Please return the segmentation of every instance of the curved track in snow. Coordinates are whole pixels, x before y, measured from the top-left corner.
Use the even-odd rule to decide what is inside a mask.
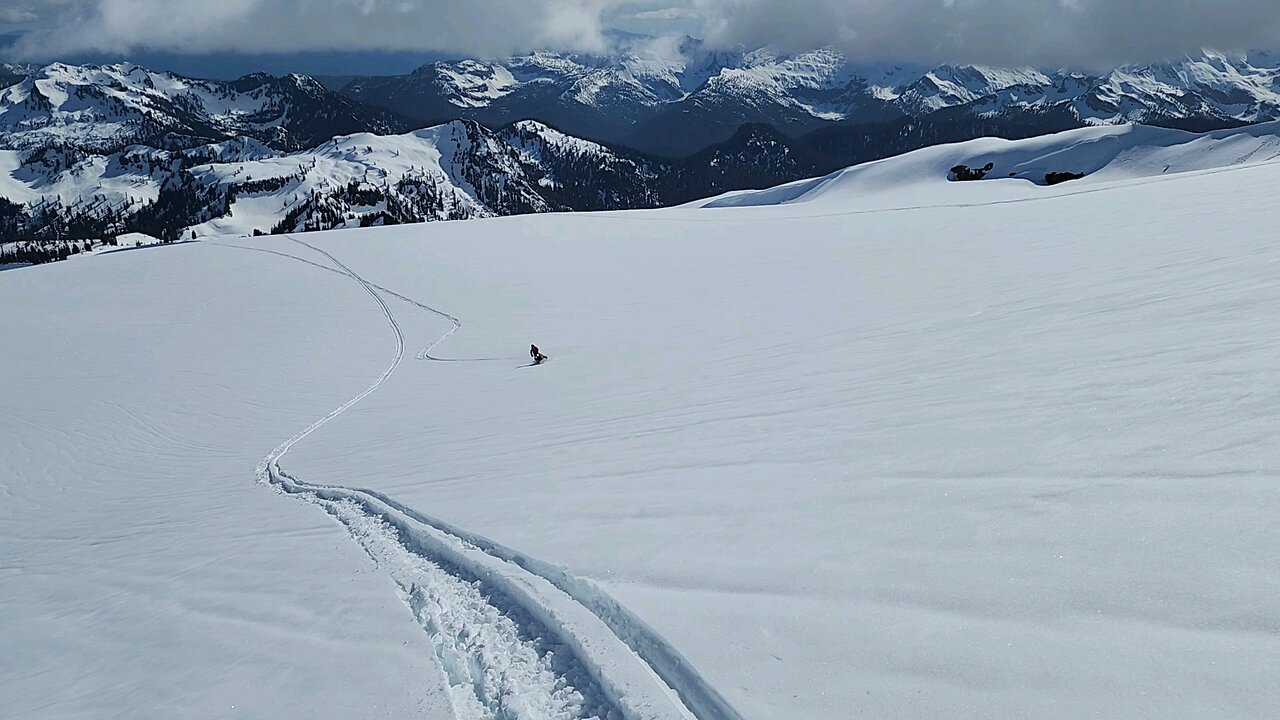
[[[462,329],[462,322],[452,315],[372,282],[365,281],[366,285],[380,293],[405,302],[448,321],[453,325],[452,329],[417,354],[417,359],[438,362],[481,362],[517,360],[521,358],[504,357],[482,358],[445,358],[432,355],[433,350]],[[350,277],[351,273],[291,254],[264,248],[253,248],[207,240],[202,240],[205,244],[269,254],[289,259],[312,266],[318,269]]]
[[[381,292],[451,321],[452,328],[418,355],[421,359],[450,361],[430,356],[433,349],[462,329],[458,318],[371,283],[329,253],[299,239],[288,238],[330,260],[334,267],[278,251],[218,243],[226,247],[271,253],[344,275],[361,285],[378,304],[395,336],[396,351],[387,367],[369,387],[276,447],[257,465],[258,480],[318,505],[342,524],[378,565],[393,575],[402,599],[431,639],[450,686],[455,715],[461,720],[596,718],[603,720],[742,720],[740,714],[660,634],[587,579],[411,509],[374,490],[310,484],[284,471],[279,463],[295,445],[377,390],[398,368],[404,357],[404,335]]]

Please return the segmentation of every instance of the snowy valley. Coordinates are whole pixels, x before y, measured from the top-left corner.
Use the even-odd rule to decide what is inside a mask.
[[[1280,494],[1280,410],[1273,377],[1280,362],[1280,248],[1274,236],[1280,131],[1273,123],[1200,135],[1137,125],[1085,128],[1028,140],[985,139],[934,147],[767,190],[738,192],[668,209],[556,214],[547,189],[575,184],[574,175],[530,174],[551,155],[589,156],[598,149],[535,124],[504,135],[461,122],[399,136],[349,135],[291,155],[257,142],[223,141],[181,169],[213,186],[235,186],[229,215],[196,226],[200,241],[100,254],[0,272],[0,437],[0,612],[4,643],[0,705],[11,718],[136,717],[789,720],[795,718],[1273,719],[1280,705]],[[362,228],[344,218],[386,211],[364,194],[299,218],[340,217],[346,230],[249,238],[286,204],[354,184],[429,191],[482,220]],[[135,191],[126,170],[99,169],[92,180],[122,198]],[[487,218],[498,200],[538,206],[536,214]],[[949,169],[990,165],[981,181],[952,181]],[[1084,177],[1049,187],[1045,176],[1064,171]],[[470,177],[459,152],[492,170]],[[529,368],[530,341],[552,358]]]

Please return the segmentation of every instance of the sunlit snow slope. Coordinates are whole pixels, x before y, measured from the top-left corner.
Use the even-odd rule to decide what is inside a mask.
[[[1203,134],[1139,125],[1127,125],[1085,128],[1019,141],[990,138],[930,147],[895,157],[851,167],[824,177],[799,181],[764,190],[736,192],[690,205],[711,208],[738,207],[803,203],[812,207],[823,206],[838,212],[857,209],[904,209],[915,206],[1000,202],[1088,191],[1132,181],[1149,181],[1186,172],[1230,169],[1280,160],[1280,121]],[[949,179],[949,170],[958,165],[980,169],[989,163],[993,166],[982,181],[957,183]],[[1071,173],[1085,176],[1052,193],[1043,190],[1048,173]],[[989,183],[1001,184],[996,196]]]
[[[820,202],[588,215],[548,215],[244,240],[129,251],[0,273],[2,317],[0,443],[0,617],[6,646],[0,704],[16,717],[245,717],[676,718],[1274,718],[1280,706],[1280,395],[1274,379],[1280,363],[1280,249],[1274,233],[1280,165],[1263,163],[1042,187],[1021,180],[946,183],[950,158],[985,156],[984,147],[953,147],[911,179],[898,173],[898,195],[825,194]],[[524,367],[530,341],[552,356],[546,366]],[[1027,158],[1053,151],[1050,140],[1028,142]]]

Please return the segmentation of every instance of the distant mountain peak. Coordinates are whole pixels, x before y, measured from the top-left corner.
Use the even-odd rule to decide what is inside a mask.
[[[604,139],[663,154],[684,154],[729,138],[742,123],[767,122],[795,135],[833,123],[869,123],[897,117],[921,117],[942,111],[1034,116],[1057,112],[1075,118],[1079,124],[1108,124],[1134,121],[1177,122],[1187,126],[1219,127],[1280,117],[1280,59],[1270,53],[1205,50],[1168,63],[1126,66],[1096,76],[1076,71],[950,63],[934,67],[855,63],[831,47],[790,54],[767,48],[712,51],[698,40],[633,43],[611,57],[544,53],[484,61],[464,60],[426,65],[409,76],[355,79],[345,90],[355,98],[431,123],[463,115],[496,127],[524,117],[541,118],[576,135]]]
[[[0,92],[0,148],[28,150],[55,145],[74,147],[90,152],[110,152],[134,144],[180,149],[240,136],[253,137],[283,149],[300,149],[342,132],[370,129],[386,132],[400,128],[399,121],[386,111],[369,109],[344,96],[327,90],[310,76],[292,75],[280,78],[265,74],[250,75],[231,82],[200,80],[149,70],[130,63],[82,66],[56,63],[33,69]]]

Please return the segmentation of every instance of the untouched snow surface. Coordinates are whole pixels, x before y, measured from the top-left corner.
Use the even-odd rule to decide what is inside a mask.
[[[735,192],[689,204],[693,207],[717,208],[776,205],[802,203],[840,211],[856,209],[917,209],[928,206],[979,204],[1088,192],[1122,181],[1147,180],[1194,171],[1212,171],[1280,161],[1280,121],[1202,134],[1142,125],[1129,125],[1085,128],[1019,141],[991,138],[930,147],[899,156],[847,168],[824,177],[798,181],[763,190]],[[950,182],[949,169],[960,164],[979,169],[989,163],[994,166],[982,181]],[[1045,185],[1047,173],[1073,172],[1086,175],[1049,191],[1031,185]],[[989,183],[1003,184],[999,196],[993,196]]]
[[[1021,180],[948,183],[916,155],[845,174],[880,172],[897,190],[870,194],[830,181],[803,203],[589,215],[534,216],[175,246],[109,254],[0,273],[1,392],[0,615],[0,704],[12,717],[551,718],[1273,718],[1280,709],[1280,433],[1279,361],[1280,251],[1273,232],[1280,164],[1252,164],[1137,179],[1119,174],[1046,189]],[[1059,136],[1008,150],[1020,164],[1072,147],[1087,136]],[[938,150],[940,161],[994,152],[981,144]],[[546,366],[525,368],[530,341],[554,357]]]

